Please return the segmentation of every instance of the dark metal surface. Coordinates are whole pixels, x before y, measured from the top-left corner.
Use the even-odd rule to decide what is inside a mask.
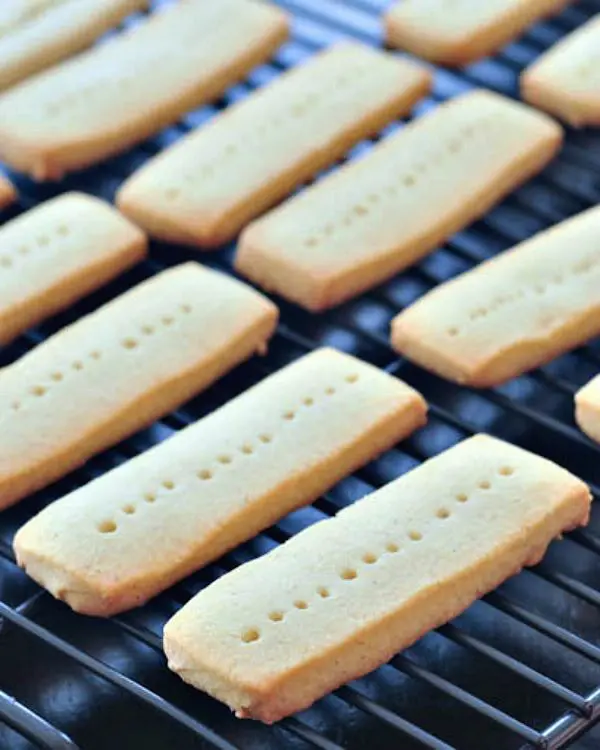
[[[600,513],[595,510],[589,527],[552,546],[543,564],[514,578],[449,625],[439,629],[371,675],[337,691],[306,712],[270,728],[233,719],[226,708],[186,686],[167,671],[159,644],[163,623],[190,596],[225,571],[271,548],[308,524],[358,498],[475,431],[484,430],[553,459],[600,487],[600,447],[592,444],[574,426],[571,400],[576,389],[600,369],[599,340],[501,388],[479,393],[451,385],[398,359],[388,345],[388,326],[394,314],[436,284],[600,200],[600,132],[570,132],[561,156],[540,176],[426,260],[377,289],[325,315],[310,315],[282,301],[282,322],[267,358],[248,362],[179,411],[95,459],[78,472],[0,515],[0,723],[0,748],[80,750],[183,750],[368,749],[505,750],[526,747],[562,749],[600,718]],[[387,369],[419,388],[431,403],[430,425],[339,485],[311,507],[298,512],[138,610],[106,622],[78,616],[34,585],[14,564],[10,543],[17,527],[47,503],[145,449],[231,398],[259,379],[316,346],[333,345]],[[21,205],[5,214],[5,219],[60,191],[79,189],[111,199],[116,188],[137,166],[188,130],[322,47],[347,36],[380,45],[379,15],[388,0],[279,0],[295,17],[293,37],[268,65],[261,66],[213,106],[203,108],[135,150],[52,186],[16,178],[22,193]],[[515,96],[519,71],[547,47],[600,10],[600,0],[580,0],[556,19],[539,24],[493,59],[478,63],[461,72],[438,70],[433,96],[417,107],[417,114],[468,88],[481,85]],[[192,251],[155,243],[148,262],[0,352],[0,366],[9,363],[50,334],[159,269],[194,256]],[[201,258],[215,267],[231,269],[232,246]],[[582,749],[600,748],[600,732],[593,730],[579,741]],[[368,143],[353,149],[352,156],[369,147]]]

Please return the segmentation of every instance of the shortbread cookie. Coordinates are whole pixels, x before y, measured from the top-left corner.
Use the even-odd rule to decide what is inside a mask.
[[[52,3],[43,2],[20,4],[22,12],[13,18],[14,22],[3,25],[0,10],[0,89],[5,89],[85,48],[101,35],[118,24],[129,14],[147,6],[149,0],[56,0]]]
[[[402,0],[385,14],[386,37],[388,44],[405,49],[419,56],[435,62],[450,65],[465,65],[495,52],[516,38],[529,26],[545,17],[558,13],[573,0]]]
[[[277,310],[274,305],[250,288],[232,278],[190,262],[152,278],[44,342],[9,367],[0,370],[0,507],[5,507],[85,462],[94,454],[118,442],[183,403],[256,351],[263,349],[276,324]]]
[[[17,199],[17,193],[11,182],[0,174],[0,210],[12,204]]]
[[[268,57],[287,35],[286,15],[275,7],[256,0],[180,0],[163,10],[155,12],[151,18],[111,40],[35,76],[0,97],[0,157],[16,169],[29,173],[40,180],[60,177],[66,172],[93,164],[138,142],[178,119],[182,114],[216,96],[254,66]]]
[[[243,232],[236,260],[236,269],[257,283],[313,311],[329,308],[388,278],[436,248],[445,239],[487,211],[496,202],[543,167],[556,152],[563,136],[559,126],[543,114],[490,92],[475,91],[443,105],[376,146],[366,157],[348,164],[252,224]]]
[[[25,330],[73,303],[141,260],[146,254],[147,242],[144,234],[113,208],[97,198],[77,193],[68,193],[46,202],[0,227],[0,344],[6,343]]]
[[[576,418],[581,429],[593,439],[600,442],[600,374],[578,391],[575,397],[576,411]]]
[[[600,333],[600,207],[596,207],[552,228],[433,290],[395,318],[392,323],[392,343],[395,349],[418,364],[456,382],[482,387],[496,385],[544,363]]]
[[[239,717],[257,718],[269,724],[306,707],[331,690],[376,668],[427,632],[459,614],[475,600],[527,565],[538,563],[552,538],[587,522],[592,496],[583,482],[551,462],[496,439],[480,435],[461,443],[326,521],[315,524],[270,553],[227,574],[194,597],[165,625],[164,644],[170,667],[186,681],[228,704]]]
[[[524,72],[521,78],[521,90],[523,98],[531,104],[554,114],[576,127],[592,125],[600,127],[600,13],[593,19],[553,47]]]
[[[255,534],[295,508],[312,501],[333,484],[425,423],[426,405],[419,394],[395,378],[359,360],[328,348],[304,357],[165,442],[46,508],[20,530],[14,542],[18,561],[35,580],[74,609],[87,614],[107,616],[138,605]]]
[[[429,91],[431,76],[425,69],[409,62],[355,43],[346,43],[325,52],[278,78],[275,82],[245,99],[152,160],[124,184],[117,198],[118,205],[125,213],[155,236],[170,241],[210,247],[231,240],[247,222],[288,194],[291,190],[340,157],[356,142],[379,130],[392,119],[407,113],[415,102]]]

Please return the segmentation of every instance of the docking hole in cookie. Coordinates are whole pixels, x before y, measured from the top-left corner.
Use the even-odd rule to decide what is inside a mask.
[[[260,637],[260,634],[258,630],[254,628],[252,628],[243,632],[241,640],[245,643],[250,643],[258,641]]]

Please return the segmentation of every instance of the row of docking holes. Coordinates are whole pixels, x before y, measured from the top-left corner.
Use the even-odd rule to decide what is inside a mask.
[[[426,175],[430,167],[438,169],[443,159],[448,156],[455,156],[460,153],[470,138],[477,134],[482,135],[486,129],[492,126],[497,126],[502,119],[502,115],[497,113],[493,116],[483,117],[469,125],[462,127],[456,136],[446,141],[444,150],[440,153],[432,156],[426,161],[416,162],[409,172],[404,171],[395,175],[393,180],[382,186],[378,192],[372,192],[368,194],[363,202],[353,206],[336,222],[331,222],[324,225],[318,230],[305,239],[303,244],[307,247],[315,247],[332,235],[340,227],[350,227],[356,220],[360,220],[369,214],[372,207],[384,201],[386,197],[396,198],[399,193],[412,188],[418,184],[422,176]]]
[[[96,78],[82,87],[77,86],[79,81],[75,81],[74,89],[64,90],[56,96],[43,104],[45,113],[49,117],[59,116],[66,108],[72,108],[76,106],[84,107],[89,106],[90,99],[100,94],[106,98],[119,93],[130,95],[140,89],[140,81],[143,81],[142,70],[160,70],[163,60],[156,60],[154,65],[151,60],[135,59],[135,66],[131,65],[130,58],[127,72],[118,77],[108,77]],[[197,44],[197,39],[189,38],[190,45]],[[182,42],[180,49],[185,50],[187,46]]]
[[[39,235],[35,240],[28,243],[20,243],[10,254],[0,253],[0,268],[8,269],[14,266],[15,262],[19,260],[19,256],[24,258],[37,248],[43,248],[49,246],[55,236],[63,238],[69,234],[69,227],[62,223],[56,227],[53,233],[49,232]]]
[[[518,289],[495,297],[485,306],[480,306],[469,311],[468,316],[470,321],[475,321],[484,318],[489,314],[508,304],[524,298],[528,295],[542,295],[551,290],[551,285],[560,286],[571,276],[584,274],[594,270],[600,270],[600,253],[596,252],[573,265],[565,274],[558,273],[551,277],[537,283],[531,287]],[[447,329],[447,333],[451,338],[460,335],[462,329],[457,326],[452,326]]]
[[[271,444],[276,437],[271,433],[260,433],[257,439],[257,443],[245,442],[240,446],[239,451],[243,456],[250,456],[254,454],[259,444]],[[298,409],[288,409],[282,412],[281,417],[283,423],[292,423],[297,417],[301,408],[309,409],[316,404],[316,396],[306,396],[301,401]],[[98,526],[98,531],[104,534],[116,532],[118,526],[114,520],[110,519],[101,522]],[[216,474],[214,468],[204,468],[196,472],[196,477],[203,482],[212,480]],[[224,453],[216,457],[217,464],[221,466],[232,465],[235,457],[229,453]],[[175,490],[177,485],[172,479],[164,479],[161,484],[162,489],[168,492]],[[154,504],[158,498],[157,492],[147,492],[143,497],[145,503]],[[359,379],[359,374],[351,373],[344,377],[344,382],[350,385],[355,384]],[[127,515],[132,515],[137,511],[134,504],[128,503],[120,509]],[[324,388],[323,395],[327,397],[333,396],[339,390],[332,386]]]
[[[365,552],[361,558],[366,570],[371,566],[375,566],[381,559],[397,554],[402,550],[398,541],[390,540],[379,554],[372,551]],[[260,629],[255,626],[244,630],[240,637],[241,642],[247,644],[259,641],[261,637]],[[339,579],[343,582],[348,582],[357,579],[359,575],[358,567],[346,567],[337,572]],[[268,619],[273,623],[280,623],[284,621],[286,614],[283,610],[277,609],[269,612]],[[453,512],[446,505],[438,507],[435,514],[436,518],[442,521],[449,519]],[[316,588],[317,602],[331,597],[333,592],[327,586],[320,586]],[[406,537],[409,543],[420,542],[424,537],[423,533],[414,529],[407,530]],[[515,474],[515,467],[504,465],[499,468],[497,473],[500,478],[506,478]],[[306,599],[298,599],[293,602],[293,607],[297,610],[308,610],[310,605]],[[492,488],[492,482],[488,480],[481,480],[476,487],[484,493]],[[456,493],[454,498],[457,503],[462,504],[469,502],[469,495],[464,492]]]
[[[164,315],[160,320],[158,325],[145,324],[140,328],[141,332],[144,336],[148,337],[154,334],[160,326],[165,327],[171,327],[176,321],[175,315]],[[120,344],[123,349],[131,351],[137,349],[140,345],[140,339],[132,337],[127,337],[121,340]],[[39,398],[45,396],[49,390],[49,385],[33,385],[29,390],[29,395]],[[56,370],[50,373],[49,379],[52,383],[57,384],[64,381],[66,376],[66,370]],[[80,372],[86,369],[86,362],[83,358],[72,362],[69,369],[75,372]],[[92,350],[88,356],[89,360],[96,361],[102,359],[102,352],[98,350]],[[186,303],[179,305],[179,311],[183,314],[188,314],[192,312],[192,306]],[[11,407],[13,411],[20,411],[23,407],[23,401],[17,400],[12,402]]]
[[[83,87],[79,87],[75,81],[75,87],[70,90],[65,90],[44,105],[45,116],[52,117],[58,116],[67,108],[71,109],[75,106],[88,107],[92,97],[96,97],[99,93],[104,97],[110,97],[117,93],[129,94],[139,88],[142,65],[146,66],[150,71],[156,69],[150,64],[139,59],[136,66],[120,77],[98,79],[96,78]],[[160,71],[160,62],[158,67]]]
[[[193,164],[193,171],[187,171],[178,175],[178,185],[191,184],[198,180],[211,179],[223,166],[223,162],[229,157],[237,156],[241,152],[246,153],[250,149],[261,144],[260,140],[285,127],[287,120],[300,119],[313,109],[320,99],[330,95],[325,91],[320,92],[310,91],[305,94],[303,99],[294,104],[286,111],[280,114],[271,114],[262,121],[252,121],[251,129],[244,133],[243,138],[229,142],[217,151],[210,160],[199,167]],[[369,65],[357,66],[339,76],[331,84],[331,89],[338,90],[351,82],[354,83],[371,69]],[[172,186],[165,189],[165,197],[170,200],[175,200],[180,197],[183,188],[176,186]]]

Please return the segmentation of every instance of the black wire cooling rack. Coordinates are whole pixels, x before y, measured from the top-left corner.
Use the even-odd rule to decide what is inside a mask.
[[[600,201],[600,132],[571,131],[561,155],[542,174],[427,259],[373,291],[326,314],[310,315],[280,300],[283,319],[267,356],[245,364],[183,408],[97,458],[52,487],[0,515],[0,748],[70,750],[281,750],[364,750],[452,750],[509,750],[515,748],[563,748],[575,739],[579,748],[600,748],[600,734],[587,733],[600,716],[600,514],[595,509],[590,526],[553,545],[542,564],[515,577],[450,624],[430,634],[371,675],[338,690],[307,711],[271,727],[235,720],[225,707],[183,684],[167,670],[159,642],[165,620],[197,591],[223,573],[273,547],[307,525],[349,503],[476,431],[486,431],[556,460],[591,483],[597,496],[600,483],[600,449],[585,438],[573,424],[572,401],[575,390],[600,370],[600,340],[500,388],[478,392],[446,383],[399,359],[388,346],[388,326],[393,315],[435,285],[523,239]],[[46,504],[144,450],[232,398],[269,373],[319,345],[332,345],[369,361],[417,386],[432,405],[429,426],[340,484],[309,508],[293,513],[262,534],[134,612],[106,621],[77,616],[37,587],[15,565],[10,543],[17,527]],[[279,0],[294,17],[293,35],[269,64],[260,67],[213,105],[200,109],[131,152],[55,184],[38,185],[16,176],[22,201],[5,219],[64,190],[79,189],[109,199],[132,171],[171,142],[321,48],[349,35],[370,44],[381,44],[380,16],[388,0]],[[467,89],[481,85],[515,97],[519,71],[547,47],[600,11],[600,0],[580,0],[555,19],[539,24],[500,54],[461,71],[437,70],[433,95],[416,107],[416,115]],[[192,251],[154,243],[150,259],[89,298],[0,351],[0,365],[8,364],[52,333],[160,269],[198,255]],[[234,246],[201,257],[202,261],[230,272]],[[350,159],[371,146],[368,141],[351,150]]]

